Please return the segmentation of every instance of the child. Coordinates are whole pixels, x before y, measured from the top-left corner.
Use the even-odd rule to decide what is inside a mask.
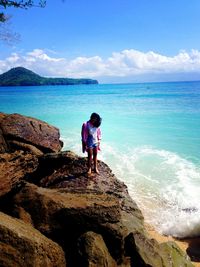
[[[92,113],[90,119],[90,120],[85,123],[83,123],[82,128],[81,134],[82,138],[82,148],[83,154],[86,150],[88,154],[88,174],[91,174],[92,170],[92,157],[93,155],[94,166],[94,170],[98,175],[99,173],[97,165],[97,153],[100,148],[101,132],[100,127],[102,119],[97,113]]]

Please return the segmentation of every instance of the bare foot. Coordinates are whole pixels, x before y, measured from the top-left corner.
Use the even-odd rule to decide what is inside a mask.
[[[99,172],[97,168],[95,169],[95,173],[99,174]]]
[[[92,171],[90,167],[89,170],[88,169],[87,173],[89,176],[92,174]]]

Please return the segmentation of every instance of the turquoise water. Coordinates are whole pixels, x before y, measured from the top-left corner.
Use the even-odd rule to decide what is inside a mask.
[[[61,137],[64,142],[64,149],[69,149],[81,155],[80,129],[83,122],[87,120],[92,112],[98,112],[103,119],[102,126],[103,137],[99,159],[104,160],[112,169],[116,176],[127,184],[131,196],[137,202],[143,213],[147,222],[153,224],[156,229],[162,233],[182,237],[200,235],[200,203],[199,199],[200,193],[200,82],[177,82],[174,83],[113,84],[99,85],[59,86],[27,87],[0,87],[0,111],[8,113],[18,113],[38,118],[56,126],[60,129]]]

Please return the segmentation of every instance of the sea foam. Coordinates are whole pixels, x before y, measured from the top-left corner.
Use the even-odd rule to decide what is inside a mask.
[[[129,188],[129,192],[132,197],[138,204],[142,211],[147,222],[151,224],[161,233],[166,235],[170,235],[181,238],[187,237],[198,236],[200,233],[200,204],[199,200],[200,192],[200,169],[194,163],[182,158],[178,155],[168,151],[155,149],[148,147],[142,147],[131,150],[125,156],[123,155],[120,163],[123,164],[123,173],[119,173],[120,178],[126,182]]]

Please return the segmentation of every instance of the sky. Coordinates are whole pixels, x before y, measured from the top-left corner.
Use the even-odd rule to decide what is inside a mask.
[[[19,39],[8,44],[0,40],[0,74],[14,67],[23,66],[42,76],[53,77],[91,78],[96,79],[101,83],[139,82],[200,80],[200,0],[194,0],[77,0],[48,0],[45,8],[34,7],[26,10],[14,8],[8,8],[4,11],[11,16],[9,30],[20,35]],[[0,25],[0,35],[3,30]]]

